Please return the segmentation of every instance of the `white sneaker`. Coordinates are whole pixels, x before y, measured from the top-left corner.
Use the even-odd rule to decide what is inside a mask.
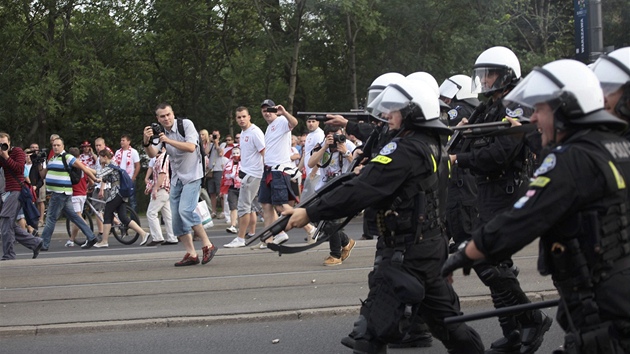
[[[148,241],[150,236],[151,236],[150,233],[146,233],[142,240],[140,244],[140,246],[144,246],[147,242]]]
[[[307,239],[307,244],[312,244],[316,242],[315,236],[317,229],[316,227],[313,227],[311,232],[308,232]]]
[[[226,229],[226,230],[228,233],[237,234],[238,232],[237,228],[235,226],[231,226],[227,228]]]
[[[289,236],[284,232],[280,234],[275,236],[273,242],[274,244],[279,245],[285,242],[289,239]]]
[[[93,246],[93,247],[98,248],[108,248],[108,243],[95,243]]]
[[[65,244],[64,246],[67,247],[75,247],[75,243],[71,240],[68,240]]]
[[[224,247],[229,248],[233,248],[244,247],[245,245],[245,240],[241,238],[237,237],[234,239],[229,243],[224,245]]]
[[[267,244],[264,242],[260,242],[260,243],[254,246],[252,246],[249,248],[253,250],[260,249],[267,249]]]

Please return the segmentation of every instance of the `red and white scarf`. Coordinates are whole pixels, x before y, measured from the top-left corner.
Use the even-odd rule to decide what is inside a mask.
[[[122,156],[123,150],[121,149],[117,150],[113,158],[114,163],[126,171],[129,176],[132,176],[134,171],[134,167],[133,163],[132,154],[131,148],[123,151],[126,151],[126,164],[125,166],[121,166],[122,160]]]

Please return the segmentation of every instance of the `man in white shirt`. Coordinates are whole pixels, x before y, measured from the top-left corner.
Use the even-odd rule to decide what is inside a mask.
[[[262,205],[265,228],[278,219],[277,211],[282,212],[285,208],[290,207],[289,202],[298,200],[291,187],[291,174],[297,170],[291,160],[291,131],[298,123],[297,119],[287,112],[282,105],[277,105],[270,99],[265,99],[261,105],[261,112],[268,126],[265,132],[265,141],[266,147],[264,157],[264,170],[259,189],[259,201]],[[273,238],[274,244],[280,244],[288,240],[288,236],[284,231]],[[305,227],[310,237],[316,229],[308,223]],[[266,244],[260,243],[259,248],[266,248]]]
[[[319,121],[315,119],[308,119],[307,117],[306,123],[309,133],[306,138],[302,160],[306,172],[306,176],[302,193],[302,198],[306,198],[314,193],[321,179],[319,168],[316,166],[311,168],[307,165],[312,154],[313,149],[319,144],[323,144],[325,137],[323,130],[319,126]]]
[[[121,148],[114,153],[113,162],[128,173],[135,185],[136,178],[140,171],[140,158],[137,150],[130,146],[131,139],[129,135],[123,134],[121,137],[120,144]],[[137,199],[135,193],[129,197],[129,204],[133,209],[137,211]]]
[[[263,159],[265,151],[265,140],[264,135],[261,129],[251,122],[251,117],[246,107],[241,106],[236,109],[236,123],[240,126],[242,130],[240,134],[239,145],[241,152],[240,172],[241,184],[237,205],[238,213],[238,235],[233,241],[223,246],[229,248],[245,247],[246,232],[251,227],[255,227],[256,221],[256,214],[253,209],[253,203],[255,198],[258,193],[264,168]]]

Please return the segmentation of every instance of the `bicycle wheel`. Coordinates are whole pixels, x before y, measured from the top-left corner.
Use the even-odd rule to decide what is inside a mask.
[[[139,233],[133,230],[128,228],[122,224],[118,218],[118,224],[112,226],[111,232],[118,241],[126,245],[130,245],[136,242],[139,237]],[[126,205],[125,211],[130,220],[135,221],[140,227],[140,221],[138,216],[134,210],[128,205]]]
[[[94,231],[93,225],[93,221],[90,213],[86,210],[83,210],[82,216],[91,231]],[[84,244],[87,240],[86,236],[80,229],[75,238],[75,245],[80,246]],[[66,215],[66,227],[67,233],[70,238],[71,235],[71,229],[72,223],[69,218],[68,219]]]

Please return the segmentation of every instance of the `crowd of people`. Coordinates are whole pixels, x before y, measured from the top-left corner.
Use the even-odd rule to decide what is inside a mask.
[[[489,291],[496,309],[530,303],[518,280],[519,270],[511,255],[540,236],[540,273],[552,276],[561,298],[557,321],[567,333],[564,350],[569,353],[630,353],[630,290],[622,285],[630,279],[630,210],[627,179],[630,174],[630,145],[627,126],[630,119],[630,48],[623,48],[601,57],[590,67],[567,58],[546,64],[523,78],[518,57],[507,47],[491,47],[479,55],[472,68],[472,76],[452,75],[440,84],[427,72],[379,75],[368,90],[367,110],[373,120],[366,122],[350,121],[341,115],[329,115],[323,128],[315,117],[305,117],[307,133],[294,135],[298,120],[280,104],[266,98],[258,108],[267,125],[264,130],[252,123],[248,107],[235,108],[235,121],[241,131],[222,140],[220,130],[197,130],[192,120],[177,118],[170,104],[162,103],[155,108],[157,122],[144,128],[142,139],[143,150],[150,158],[145,193],[151,197],[147,212],[149,232],[122,213],[127,203],[136,209],[135,193],[123,194],[127,176],[134,183],[140,170],[140,154],[131,145],[130,135],[121,136],[120,149],[114,152],[98,137],[93,152],[88,141],[66,153],[63,139],[54,133],[51,152],[42,160],[38,144],[30,144],[29,154],[11,145],[10,136],[0,132],[0,161],[4,178],[0,212],[4,259],[15,259],[13,245],[16,241],[33,251],[33,258],[49,248],[54,226],[62,211],[76,226],[65,246],[74,247],[79,230],[88,238],[81,248],[108,247],[107,237],[113,222],[119,222],[141,234],[141,245],[184,245],[186,253],[175,267],[210,263],[218,249],[209,239],[197,210],[200,199],[207,204],[211,218],[226,218],[227,232],[237,235],[225,248],[241,248],[254,233],[259,216],[268,227],[282,214],[290,218],[286,230],[303,227],[307,243],[315,243],[316,223],[364,214],[363,239],[378,238],[373,270],[368,277],[369,292],[353,330],[342,342],[356,353],[383,353],[388,346],[424,346],[437,337],[451,353],[481,353],[485,350],[477,332],[466,324],[444,324],[444,318],[462,314],[452,282],[452,272],[462,267],[467,275],[472,269]],[[499,315],[502,337],[492,342],[486,353],[535,353],[554,320],[538,309]],[[41,239],[36,227],[20,224],[19,192],[25,181],[35,189],[34,199],[41,211],[48,190],[50,197],[45,219],[40,217]],[[341,265],[357,242],[341,229],[328,235],[331,252],[322,264],[329,266]],[[91,184],[93,197],[102,200],[103,220],[95,235],[80,216]],[[304,208],[294,206],[302,198],[309,198],[337,176],[350,172],[356,175]],[[251,248],[262,249],[287,242],[289,234],[283,231]],[[193,242],[197,238],[202,244],[200,256]],[[164,222],[165,238],[158,214]]]

